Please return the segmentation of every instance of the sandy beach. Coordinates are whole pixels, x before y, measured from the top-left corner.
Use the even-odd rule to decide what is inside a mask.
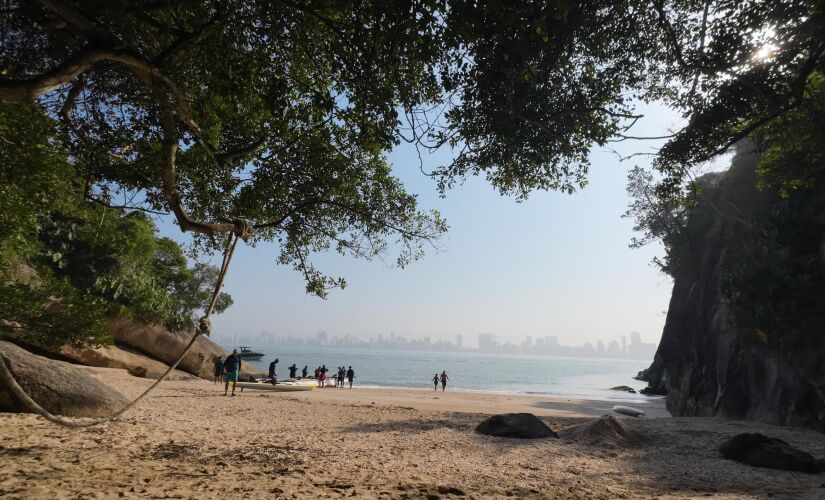
[[[119,421],[88,429],[65,429],[28,414],[0,414],[0,496],[7,498],[313,498],[325,497],[398,498],[574,497],[579,498],[709,497],[724,498],[824,498],[825,476],[754,468],[723,459],[716,449],[725,438],[743,432],[760,432],[786,440],[818,457],[825,456],[825,435],[806,430],[716,419],[667,417],[660,399],[643,407],[652,418],[628,418],[624,421],[649,439],[643,446],[629,448],[613,445],[580,444],[564,439],[564,429],[606,414],[613,403],[559,398],[456,392],[373,389],[328,389],[297,393],[272,393],[247,390],[235,397],[222,397],[222,389],[204,380],[168,382]],[[493,438],[472,432],[485,415],[504,412],[532,412],[562,434],[562,439],[522,440]],[[114,369],[88,369],[101,379],[131,398],[152,382]]]

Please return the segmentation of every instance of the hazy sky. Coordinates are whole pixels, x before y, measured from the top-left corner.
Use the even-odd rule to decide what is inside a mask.
[[[628,202],[625,192],[627,169],[649,163],[646,156],[620,163],[613,153],[594,148],[589,186],[572,196],[554,192],[536,192],[523,204],[499,195],[482,179],[475,178],[449,192],[445,200],[438,197],[433,180],[420,173],[417,157],[411,147],[401,147],[390,155],[394,170],[410,191],[419,195],[420,207],[439,209],[451,228],[440,249],[403,270],[335,254],[316,255],[314,261],[321,272],[347,278],[348,288],[331,292],[327,300],[305,295],[302,277],[290,268],[276,265],[277,248],[271,245],[238,246],[225,286],[236,302],[227,312],[213,319],[215,332],[238,333],[265,331],[277,335],[313,335],[321,329],[332,335],[370,336],[393,333],[411,338],[425,337],[453,339],[462,333],[466,344],[475,345],[477,333],[492,332],[501,340],[520,342],[526,336],[557,335],[562,343],[577,345],[587,341],[612,340],[636,330],[647,343],[659,341],[672,286],[671,280],[650,264],[651,258],[662,250],[658,245],[635,251],[627,247],[632,234],[632,221],[620,218]],[[659,135],[678,120],[671,112],[658,106],[645,108],[646,118],[632,132],[637,135]],[[613,145],[624,154],[648,150],[657,143],[632,141]],[[180,239],[179,232],[165,223],[163,233]],[[435,166],[440,157],[425,157],[425,165]]]

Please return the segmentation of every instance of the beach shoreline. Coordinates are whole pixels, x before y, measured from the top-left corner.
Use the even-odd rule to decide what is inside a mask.
[[[4,498],[242,498],[485,498],[508,497],[541,498],[688,498],[706,496],[721,498],[760,498],[770,494],[780,497],[819,498],[824,492],[822,476],[749,467],[720,457],[717,446],[730,436],[743,432],[760,432],[780,438],[819,457],[825,456],[825,436],[810,430],[712,418],[623,418],[623,422],[646,438],[643,446],[583,443],[567,439],[566,429],[598,418],[611,403],[561,398],[416,390],[328,389],[289,393],[246,390],[235,397],[224,397],[222,385],[203,380],[166,382],[117,421],[86,429],[62,429],[32,414],[0,414],[0,495]],[[520,440],[477,435],[473,430],[489,413],[533,412],[563,438]],[[86,368],[89,372],[132,399],[153,382],[116,369]]]

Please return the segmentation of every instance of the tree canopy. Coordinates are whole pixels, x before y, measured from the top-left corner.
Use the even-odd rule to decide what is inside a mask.
[[[172,212],[183,230],[200,233],[199,243],[214,249],[220,242],[213,236],[232,230],[237,217],[255,221],[256,239],[280,242],[280,261],[305,273],[308,291],[318,294],[344,281],[322,275],[311,263],[310,253],[329,248],[367,258],[395,249],[401,266],[415,259],[447,226],[436,212],[423,212],[391,172],[385,153],[404,140],[421,149],[453,148],[451,162],[427,167],[443,192],[467,176],[483,175],[502,193],[524,197],[535,188],[571,192],[586,183],[590,148],[616,140],[632,140],[638,102],[660,100],[683,112],[688,124],[670,136],[655,160],[666,178],[659,189],[664,193],[680,191],[686,170],[803,103],[812,73],[822,67],[825,48],[823,5],[809,0],[698,1],[626,0],[616,2],[427,0],[342,2],[330,0],[220,0],[192,1],[12,0],[2,12],[0,99],[19,102],[33,99],[63,125],[73,168],[86,197],[111,205],[113,193],[132,192],[140,208]]]

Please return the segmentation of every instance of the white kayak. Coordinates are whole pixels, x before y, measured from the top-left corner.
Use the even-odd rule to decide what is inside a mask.
[[[617,405],[618,406],[613,406],[612,411],[622,414],[632,416],[634,417],[645,416],[645,412],[639,409],[627,406]]]
[[[239,382],[235,385],[242,390],[245,389],[261,390],[281,392],[310,391],[314,389],[314,386],[308,385],[294,384],[280,383],[274,385],[270,383]]]

